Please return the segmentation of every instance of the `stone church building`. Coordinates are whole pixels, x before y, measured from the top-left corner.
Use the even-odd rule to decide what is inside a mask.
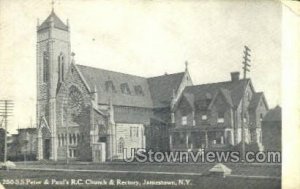
[[[144,148],[156,151],[185,150],[193,150],[202,147],[224,147],[237,144],[241,141],[241,98],[246,95],[246,109],[245,120],[247,142],[261,143],[260,121],[268,109],[263,93],[256,93],[250,79],[242,80],[238,78],[238,73],[233,73],[232,80],[226,82],[201,85],[193,85],[187,67],[183,72],[158,76],[149,78],[132,75],[75,64],[74,55],[71,51],[70,32],[69,22],[63,23],[53,10],[45,21],[37,26],[37,49],[36,53],[37,69],[37,100],[38,144],[38,159],[65,160],[64,159],[100,162],[123,158],[124,149],[127,149],[128,157],[131,148]]]

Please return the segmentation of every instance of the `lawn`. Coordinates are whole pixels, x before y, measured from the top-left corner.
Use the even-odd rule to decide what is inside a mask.
[[[187,163],[134,163],[128,163],[120,162],[106,163],[98,164],[92,163],[72,162],[69,166],[62,162],[53,162],[44,164],[37,162],[29,162],[25,165],[21,162],[17,163],[17,167],[22,168],[30,167],[31,168],[40,168],[63,169],[76,169],[83,170],[81,169],[92,170],[109,170],[132,171],[143,171],[160,172],[199,173],[203,174],[207,173],[209,169],[216,164],[210,163],[197,163],[193,164]],[[281,177],[281,164],[247,164],[232,163],[225,165],[231,169],[232,169],[232,174],[235,175],[258,176]]]

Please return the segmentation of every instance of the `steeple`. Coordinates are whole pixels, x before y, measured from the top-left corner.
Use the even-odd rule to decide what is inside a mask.
[[[69,68],[71,56],[70,29],[65,23],[61,21],[55,13],[54,8],[54,1],[52,0],[52,5],[50,14],[41,24],[37,23],[37,41],[36,62],[38,70],[37,71],[37,117],[36,119],[39,123],[39,128],[46,124],[49,128],[51,132],[50,146],[49,145],[50,153],[50,159],[57,160],[57,150],[56,152],[57,139],[55,135],[56,131],[56,124],[57,94],[61,87]],[[43,142],[39,140],[39,148],[43,150]],[[39,152],[39,159],[44,158],[42,152]]]
[[[62,21],[61,20],[55,13],[54,10],[54,0],[52,0],[51,5],[52,9],[51,7],[51,12],[50,14],[44,22],[39,26],[38,27],[38,31],[48,28],[52,27],[63,30],[68,31],[69,31],[68,23],[66,24]]]

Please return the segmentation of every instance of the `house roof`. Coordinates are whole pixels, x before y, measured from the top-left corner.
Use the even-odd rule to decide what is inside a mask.
[[[220,91],[223,95],[224,96],[227,103],[232,106],[233,104],[231,96],[231,92],[229,90],[222,88],[221,87]]]
[[[210,96],[214,96],[219,92],[221,92],[224,96],[227,102],[232,105],[237,106],[239,103],[242,97],[244,88],[250,82],[250,78],[245,80],[241,80],[235,81],[234,82],[230,81],[216,83],[204,84],[200,85],[188,86],[185,88],[184,93],[189,93],[194,94],[195,102],[203,100],[205,100]]]
[[[172,98],[173,93],[173,89],[176,92],[185,74],[185,72],[181,72],[179,73],[162,75],[162,76],[153,77],[146,79],[148,80],[149,90],[150,90],[154,108],[158,108],[165,107],[169,106]]]
[[[256,109],[258,106],[260,101],[263,96],[263,93],[261,92],[257,92],[259,93],[254,93],[252,97],[249,105],[249,109]]]
[[[223,95],[223,98],[224,96],[226,102],[231,106],[233,106],[232,98],[231,96],[231,92],[229,90],[222,88],[218,89],[220,90],[215,94],[215,97],[212,101],[209,106],[209,109],[214,103],[214,102],[216,99],[218,95],[219,94]],[[206,95],[207,97],[207,94]]]
[[[68,31],[66,30],[68,30],[68,26],[63,23],[60,19],[55,13],[53,10],[50,15],[47,18],[38,28],[38,30],[40,30],[45,29],[50,27],[50,22],[53,21],[54,25],[54,27],[60,29]]]
[[[194,95],[193,94],[185,93],[184,92],[183,96],[188,102],[192,108],[193,110],[194,108]]]
[[[282,115],[281,108],[280,106],[276,106],[276,107],[270,110],[269,111],[265,116],[263,120],[265,122],[281,121],[282,119]]]

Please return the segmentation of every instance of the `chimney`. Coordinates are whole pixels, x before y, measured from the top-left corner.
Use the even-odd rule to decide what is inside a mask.
[[[240,72],[231,72],[231,80],[232,82],[237,81],[239,80]]]

